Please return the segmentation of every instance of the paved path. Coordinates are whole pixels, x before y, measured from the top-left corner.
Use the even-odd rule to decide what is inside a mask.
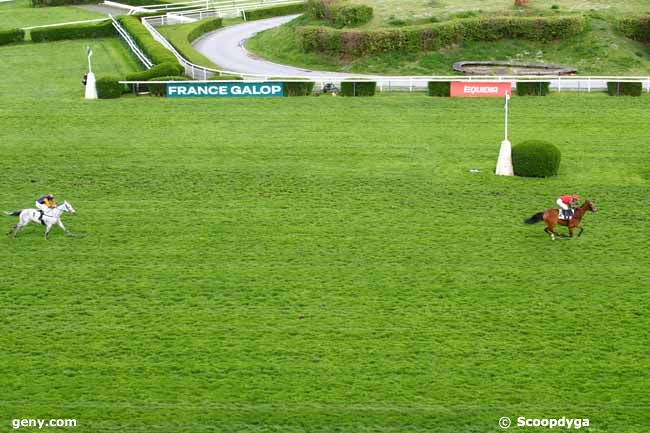
[[[323,77],[339,78],[354,77],[376,78],[374,76],[368,75],[350,74],[309,70],[301,68],[278,64],[260,58],[244,49],[245,41],[261,31],[277,27],[294,19],[300,15],[293,15],[250,22],[224,28],[208,34],[194,43],[194,47],[200,52],[223,69],[246,74],[253,74],[271,76]]]

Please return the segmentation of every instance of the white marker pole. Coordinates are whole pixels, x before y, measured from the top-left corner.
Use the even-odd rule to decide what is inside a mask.
[[[92,72],[91,57],[93,53],[89,46],[87,51],[88,55],[88,67],[89,71],[86,78],[85,99],[98,99],[96,87],[96,82],[94,73]]]
[[[505,96],[505,131],[504,140],[502,141],[498,159],[495,174],[502,176],[514,176],[514,171],[512,163],[512,157],[511,144],[508,138],[508,108],[510,96],[508,91]]]

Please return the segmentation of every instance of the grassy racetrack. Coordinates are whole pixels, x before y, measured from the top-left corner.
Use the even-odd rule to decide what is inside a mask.
[[[650,424],[649,237],[650,140],[645,132],[650,98],[615,98],[574,94],[512,99],[512,141],[541,137],[557,144],[564,153],[560,176],[546,180],[499,178],[492,176],[502,132],[502,100],[438,100],[421,94],[381,96],[369,99],[324,97],[245,100],[178,100],[144,97],[85,102],[80,84],[87,41],[1,47],[0,118],[0,211],[30,206],[37,195],[50,192],[73,203],[80,215],[63,219],[79,237],[69,239],[56,229],[47,243],[39,226],[28,228],[15,240],[0,238],[0,401],[0,424],[9,432],[11,418],[76,418],[81,432],[346,432],[497,432],[501,416],[590,418],[589,432],[640,433]],[[522,219],[552,205],[557,195],[569,192],[593,199],[601,212],[587,215],[583,239],[551,242],[539,226],[523,226]],[[134,69],[115,41],[105,41],[106,50],[94,48],[98,74]],[[15,221],[3,217],[5,230]]]

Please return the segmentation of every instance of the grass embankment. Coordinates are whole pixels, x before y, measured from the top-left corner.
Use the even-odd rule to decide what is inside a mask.
[[[88,11],[78,7],[70,6],[35,8],[31,8],[29,0],[17,0],[14,2],[4,3],[0,3],[0,29],[20,28],[41,25],[93,19],[101,18],[105,18],[106,14]]]
[[[310,98],[187,100],[128,97],[113,101],[82,101],[80,84],[86,41],[0,48],[5,78],[0,84],[1,171],[0,210],[31,206],[36,195],[49,191],[72,202],[80,213],[64,220],[79,237],[69,239],[55,229],[49,242],[42,241],[42,227],[29,227],[16,241],[1,238],[0,351],[0,419],[76,417],[80,428],[94,432],[400,432],[495,433],[499,417],[590,417],[593,432],[640,433],[650,424],[649,298],[650,206],[648,202],[650,141],[638,128],[648,122],[648,99],[577,95],[512,99],[512,142],[541,137],[559,145],[564,155],[559,177],[547,179],[498,178],[492,175],[502,133],[502,100],[432,99],[420,94],[357,98]],[[586,235],[580,240],[551,242],[538,226],[523,226],[522,219],[553,205],[557,195],[569,192],[593,199],[601,211],[585,218]],[[96,49],[97,72],[124,72],[125,65]]]
[[[560,42],[546,43],[518,40],[504,40],[496,42],[468,42],[433,52],[409,53],[396,52],[356,58],[343,58],[339,56],[309,52],[304,52],[295,33],[295,27],[309,23],[306,18],[300,18],[284,26],[263,32],[248,41],[246,47],[255,54],[274,62],[316,70],[402,75],[440,75],[454,74],[452,63],[463,60],[507,60],[540,63],[551,63],[576,67],[581,75],[646,75],[650,74],[650,51],[646,45],[625,38],[617,29],[617,20],[620,15],[614,10],[589,12],[589,30],[583,34]]]

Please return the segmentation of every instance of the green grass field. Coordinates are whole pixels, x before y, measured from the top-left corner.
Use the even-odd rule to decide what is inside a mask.
[[[0,342],[0,424],[9,432],[12,418],[75,418],[78,429],[49,429],[86,432],[342,432],[497,432],[501,416],[590,418],[589,433],[640,433],[650,424],[649,237],[650,140],[644,133],[650,99],[568,94],[512,100],[512,141],[541,137],[557,144],[564,154],[560,175],[546,181],[492,176],[502,132],[502,100],[433,99],[420,94],[354,98],[292,98],[257,100],[178,100],[147,97],[84,101],[80,84],[86,41],[1,47],[0,118],[0,210],[31,206],[36,195],[51,192],[74,203],[79,215],[63,219],[78,238],[55,231],[47,243],[37,225],[25,230],[16,240],[1,238]],[[595,200],[601,212],[585,218],[586,233],[581,240],[550,241],[539,226],[524,226],[521,220],[551,205],[565,191]],[[117,41],[94,42],[97,74],[124,72],[136,67]],[[3,217],[5,230],[15,219]]]
[[[32,8],[29,0],[16,0],[16,1],[5,3],[0,3],[0,30],[5,29],[18,28],[50,24],[76,21],[102,18],[106,15],[85,10],[78,7],[71,6]]]

